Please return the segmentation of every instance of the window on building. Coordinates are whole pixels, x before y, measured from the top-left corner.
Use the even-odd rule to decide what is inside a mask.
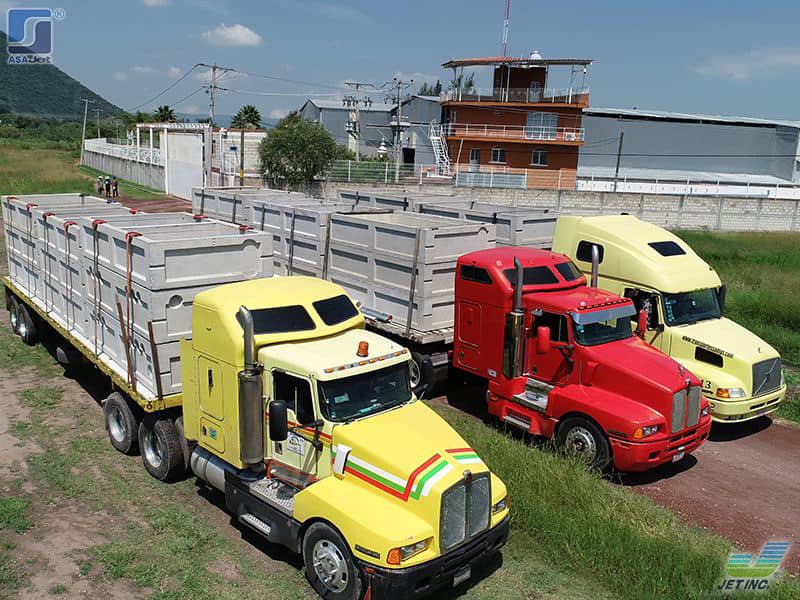
[[[491,162],[496,163],[506,163],[506,153],[504,147],[493,147],[491,157]]]
[[[469,157],[469,162],[475,164],[480,164],[480,149],[478,148],[474,148],[470,150]]]
[[[546,149],[542,148],[536,148],[532,151],[531,166],[547,166],[548,162]]]
[[[557,138],[558,114],[556,113],[532,111],[527,113],[525,137],[531,139],[554,140]]]

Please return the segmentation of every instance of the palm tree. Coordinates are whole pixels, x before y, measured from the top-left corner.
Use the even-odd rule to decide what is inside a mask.
[[[244,186],[244,159],[245,129],[257,129],[261,127],[261,117],[260,113],[256,107],[252,105],[244,105],[231,120],[231,128],[240,129],[240,151],[239,155],[240,163],[240,185]]]
[[[245,105],[240,109],[232,119],[231,123],[231,127],[238,129],[257,129],[261,127],[262,119],[260,113],[256,107],[252,105]]]
[[[457,75],[449,84],[449,89],[459,90],[460,89],[464,92],[470,93],[474,88],[474,73],[468,73],[465,79],[463,72]]]
[[[158,107],[154,115],[155,121],[164,123],[169,122],[176,122],[176,117],[174,109],[167,105],[163,105]]]

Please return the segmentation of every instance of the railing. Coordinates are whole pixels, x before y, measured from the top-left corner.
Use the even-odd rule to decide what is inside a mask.
[[[575,187],[580,191],[629,193],[636,194],[652,194],[690,196],[715,196],[791,200],[800,200],[800,186],[788,183],[783,184],[752,183],[728,181],[656,179],[621,177],[616,180],[612,177],[588,176],[579,176]]]
[[[476,137],[498,139],[540,140],[545,141],[578,142],[585,140],[585,128],[565,127],[494,125],[484,124],[448,123],[443,126],[445,136]]]
[[[468,102],[501,102],[574,104],[588,107],[589,88],[540,88],[532,87],[530,88],[484,88],[456,89],[443,91],[440,95],[440,101],[445,102],[449,101]]]
[[[116,144],[110,143],[103,138],[84,140],[84,149],[87,151],[147,164],[163,165],[163,156],[160,149],[130,145]]]
[[[453,166],[456,186],[496,188],[515,188],[519,189],[532,188],[542,189],[575,190],[576,173],[575,169],[562,169],[516,168],[504,166],[468,164],[461,163]]]
[[[359,162],[347,160],[338,160],[332,162],[321,176],[322,179],[330,181],[363,182],[368,183],[393,183],[395,179],[395,163],[391,161],[378,161],[372,160]],[[400,166],[399,181],[406,181],[412,180],[421,182],[424,178],[435,176],[438,172],[437,165],[416,165],[404,164]]]

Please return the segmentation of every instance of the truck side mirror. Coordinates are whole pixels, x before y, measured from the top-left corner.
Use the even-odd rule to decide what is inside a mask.
[[[541,326],[537,328],[537,333],[536,348],[537,354],[548,354],[551,350],[551,345],[550,328],[546,326]]]
[[[726,296],[727,286],[725,285],[721,285],[717,292],[718,303],[719,305],[721,315],[724,311],[724,309],[726,300]]]
[[[282,442],[286,440],[288,436],[288,418],[286,401],[277,399],[270,402],[269,407],[269,429],[270,439],[275,442]]]
[[[648,327],[648,313],[644,310],[640,310],[638,313],[637,325],[637,329],[636,333],[639,337],[643,338],[646,331]]]

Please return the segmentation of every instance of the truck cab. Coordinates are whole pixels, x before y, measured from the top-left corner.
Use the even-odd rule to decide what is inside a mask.
[[[648,314],[645,339],[700,377],[704,396],[709,400],[713,420],[719,422],[741,422],[774,412],[784,398],[787,390],[779,353],[758,336],[724,316],[725,288],[716,272],[682,240],[670,232],[629,215],[593,217],[562,216],[558,220],[552,248],[573,257],[584,274],[591,270],[591,245],[597,245],[599,257],[599,286],[630,298],[640,310]]]
[[[507,540],[509,519],[506,487],[452,428],[412,394],[409,383],[409,350],[364,328],[364,317],[339,285],[308,277],[277,277],[224,285],[197,295],[193,304],[193,339],[182,341],[184,433],[192,446],[191,465],[196,475],[224,493],[228,509],[244,525],[302,555],[309,582],[321,596],[333,598],[408,597],[424,594],[469,579],[473,565],[498,550]]]
[[[533,435],[556,439],[562,446],[582,456],[590,464],[602,468],[612,464],[620,471],[642,471],[666,462],[679,460],[702,444],[710,431],[709,405],[700,392],[700,381],[683,367],[633,334],[629,322],[638,317],[632,300],[586,285],[586,280],[573,262],[563,255],[531,248],[507,247],[469,253],[459,259],[456,280],[456,312],[453,366],[488,380],[488,413]]]

